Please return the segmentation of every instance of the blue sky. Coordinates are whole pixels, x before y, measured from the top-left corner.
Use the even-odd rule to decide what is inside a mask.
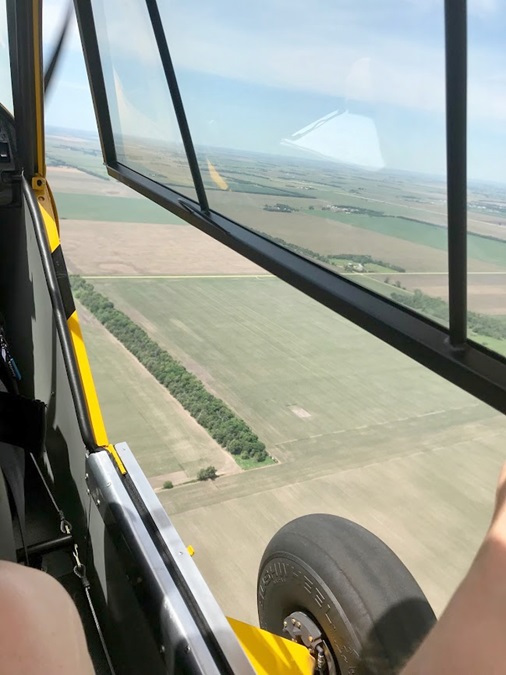
[[[195,143],[280,154],[292,151],[294,134],[309,125],[311,133],[299,135],[299,141],[309,153],[327,146],[329,159],[369,155],[372,166],[443,174],[445,162],[444,131],[443,0],[258,0],[254,3],[239,3],[235,0],[183,0],[160,4]],[[499,0],[469,0],[469,173],[471,177],[506,182],[504,159],[506,148],[506,51],[503,38],[506,27],[506,6]],[[177,135],[174,122],[165,120],[168,103],[159,62],[149,38],[148,25],[136,0],[107,0],[104,5],[110,21],[108,32],[115,73],[114,85],[120,92],[118,106],[123,131],[127,133],[142,126],[151,137]],[[75,28],[47,106],[46,119],[49,125],[89,130],[96,126],[78,37]],[[64,5],[61,0],[45,0],[49,41]],[[318,121],[338,110],[341,114],[324,123]],[[352,138],[360,136],[360,149]]]

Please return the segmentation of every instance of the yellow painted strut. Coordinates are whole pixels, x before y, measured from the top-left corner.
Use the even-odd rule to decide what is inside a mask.
[[[306,647],[256,627],[228,617],[229,623],[254,668],[257,675],[313,675],[315,662]]]
[[[78,317],[76,309],[67,318],[67,324],[77,364],[94,439],[97,447],[104,447],[109,451],[121,473],[126,474],[126,469],[114,446],[109,442],[86,350]],[[44,221],[49,246],[52,255],[61,245],[57,222],[57,217],[52,197],[45,179],[41,176],[35,176],[32,180],[32,184]]]

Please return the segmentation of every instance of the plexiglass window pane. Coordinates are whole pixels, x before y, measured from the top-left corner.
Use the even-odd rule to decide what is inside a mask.
[[[13,110],[11,77],[8,38],[6,4],[6,0],[0,0],[0,104],[12,112]]]
[[[506,356],[506,172],[504,161],[506,149],[506,56],[503,37],[506,26],[506,7],[501,3],[471,3],[469,19],[469,87],[468,132],[468,302],[469,306],[468,327],[470,338]]]
[[[118,161],[151,178],[185,195],[195,198],[195,191],[164,72],[145,3],[137,0],[92,0],[106,86]]]
[[[443,3],[357,0],[301,2],[271,1],[244,3],[220,0],[210,3],[194,0],[160,5],[211,207],[270,237],[369,288],[445,323],[448,315],[445,162],[444,35]]]

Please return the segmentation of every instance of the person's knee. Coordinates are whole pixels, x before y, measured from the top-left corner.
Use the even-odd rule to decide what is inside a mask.
[[[89,675],[93,672],[87,649],[84,633],[78,613],[70,597],[58,582],[43,572],[0,560],[0,652],[2,656],[0,663],[0,674],[13,675],[20,673],[27,675],[49,673],[67,673],[71,672]]]

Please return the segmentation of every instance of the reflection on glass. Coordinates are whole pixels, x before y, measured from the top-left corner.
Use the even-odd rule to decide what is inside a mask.
[[[504,162],[506,147],[506,56],[504,52],[502,38],[506,21],[506,9],[502,3],[485,3],[482,12],[471,14],[469,22],[468,147],[468,303],[469,307],[468,326],[470,337],[488,348],[506,356],[506,172]]]
[[[92,0],[98,36],[118,161],[194,199],[195,191],[169,92],[145,3],[132,0]]]
[[[425,2],[322,0],[312,3],[263,2],[247,4],[220,0],[207,4],[196,1],[160,6],[211,207],[366,286],[445,323],[448,315],[444,102],[444,44],[442,3]]]
[[[7,23],[6,4],[6,0],[0,0],[0,104],[13,113],[12,91],[9,54],[8,37]]]

